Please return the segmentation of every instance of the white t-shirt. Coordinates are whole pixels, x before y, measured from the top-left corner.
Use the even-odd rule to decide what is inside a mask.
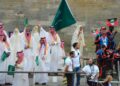
[[[87,65],[81,70],[87,74],[87,76],[91,75],[91,80],[89,81],[93,81],[97,82],[98,80],[99,79],[95,76],[99,73],[99,69],[97,65],[91,65],[93,66]]]
[[[76,67],[80,67],[80,58],[81,54],[78,48],[76,51],[74,48],[73,52],[74,50],[75,56],[76,57],[72,58],[73,64],[74,69]]]
[[[113,84],[109,83],[108,82],[109,86],[113,86],[111,85]]]
[[[73,71],[72,64],[72,59],[69,57],[67,57],[65,61],[65,66],[68,66],[68,71],[71,72]]]

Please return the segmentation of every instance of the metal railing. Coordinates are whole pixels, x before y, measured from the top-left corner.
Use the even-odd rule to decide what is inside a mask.
[[[16,73],[25,74],[27,73],[27,74],[30,74],[30,75],[33,74],[32,77],[29,77],[29,84],[30,84],[30,86],[35,86],[34,79],[33,79],[34,74],[48,74],[48,76],[50,76],[50,77],[58,76],[58,77],[63,77],[65,73],[66,74],[67,73],[67,74],[73,74],[74,75],[74,74],[80,74],[81,76],[84,76],[82,78],[85,78],[86,74],[83,74],[79,72],[49,72],[49,71],[41,72],[41,71],[14,71],[14,72],[8,72],[8,71],[0,71],[0,73],[15,73],[16,74]],[[86,82],[83,83],[83,85],[80,86],[87,86]],[[59,86],[64,86],[64,85],[62,85],[63,84],[61,80],[61,84]],[[48,86],[52,86],[52,85],[48,85]],[[54,84],[57,84],[57,83],[54,83]],[[36,85],[39,86],[39,85]],[[56,86],[56,85],[53,85]],[[51,82],[50,82],[51,83]],[[41,86],[41,85],[40,85]],[[65,85],[66,86],[66,85]]]
[[[86,78],[86,74],[85,74],[78,72],[51,72],[45,71],[47,72],[35,71],[16,71],[14,72],[9,72],[10,73],[26,73],[30,74],[28,73],[34,74],[39,73],[40,74],[47,73],[45,74],[50,74],[50,76],[64,76],[62,75],[66,73],[73,74],[79,74],[83,77],[80,77],[85,79]],[[117,86],[120,86],[120,80],[116,81],[112,81],[111,83],[113,84],[117,84]],[[31,86],[35,86],[35,85],[32,80],[30,83]],[[9,71],[0,71],[0,73],[9,73],[7,72]],[[98,83],[103,83],[103,81],[98,81]],[[86,80],[84,84],[85,85],[80,85],[82,86],[86,85]],[[33,80],[33,76],[31,79]],[[30,79],[30,78],[29,77],[29,79]]]
[[[45,75],[45,73],[49,75],[50,76],[58,76],[62,77],[65,73],[75,74],[79,74],[83,77],[80,77],[85,79],[86,78],[86,74],[83,74],[79,72],[55,72],[47,71],[43,72],[39,71],[16,71],[12,72],[4,71],[0,71],[0,73],[22,73],[35,74],[39,74],[37,73],[42,74],[44,73]],[[115,81],[110,82],[113,84],[117,84],[117,86],[120,86],[120,64],[118,61],[118,82],[117,80]],[[83,59],[86,60],[83,62],[85,62],[84,65],[85,67],[86,63],[85,61],[88,60],[88,58]],[[33,82],[34,81],[30,82],[31,84],[31,86],[34,86]],[[101,83],[104,81],[99,81],[97,82]],[[86,85],[86,83],[85,81],[84,85],[80,85],[83,86]],[[31,77],[32,79],[33,80],[33,76]],[[81,80],[82,82],[82,79]]]

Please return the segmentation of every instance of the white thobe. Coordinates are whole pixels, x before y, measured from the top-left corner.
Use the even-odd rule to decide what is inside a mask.
[[[42,37],[46,37],[46,39],[47,43],[49,40],[49,34],[42,26],[40,29],[40,34],[39,32],[40,38],[41,39]]]
[[[34,53],[35,49],[34,46],[38,46],[36,45],[35,44],[34,40],[31,36],[31,41],[30,45],[31,43],[30,48],[26,49],[24,49],[24,53],[24,55],[28,62],[28,69],[27,67],[28,71],[33,71],[35,66],[34,62],[35,58],[35,51]],[[23,38],[24,42],[24,48],[26,47],[26,41],[25,37]]]
[[[15,65],[15,63],[17,59],[16,53],[20,50],[23,50],[24,49],[23,42],[22,38],[20,33],[17,34],[13,33],[13,34],[9,40],[10,40],[10,50],[11,52],[9,58],[7,60],[7,69],[9,65]],[[13,76],[9,75],[7,75],[6,78],[6,82],[8,83],[12,83],[13,80]]]
[[[11,47],[11,53],[12,51],[11,55],[12,59],[11,57],[12,60],[12,63],[10,63],[14,65],[17,59],[16,53],[20,50],[24,50],[23,40],[20,33],[16,34],[15,33],[11,36],[10,41],[11,45],[10,43]]]
[[[46,72],[49,71],[48,68],[47,61],[48,56],[49,58],[48,54],[49,53],[47,48],[47,50],[46,53],[47,51],[47,55],[44,55],[45,50],[45,46],[43,45],[42,45],[40,50],[39,48],[39,58],[38,56],[39,60],[39,65],[36,65],[35,70],[36,71]],[[34,76],[34,80],[35,84],[36,82],[40,84],[43,83],[47,83],[48,81],[48,74],[46,73],[43,73],[39,74],[35,74]],[[42,59],[44,56],[45,60]]]
[[[3,31],[5,35],[7,40],[5,41],[9,44],[5,44],[4,42],[4,46],[6,50],[6,52],[11,52],[11,49],[10,40],[6,31],[5,30]],[[7,72],[8,69],[9,64],[10,65],[12,59],[10,55],[5,61],[6,63],[5,67]],[[12,83],[13,77],[11,76],[6,74],[5,78],[6,76],[5,81],[7,83]],[[10,54],[11,56],[11,53]]]
[[[0,59],[0,71],[7,71],[7,67],[6,69],[7,63],[7,58],[3,63]],[[5,84],[6,80],[6,75],[8,74],[4,73],[0,73],[0,84]],[[7,51],[7,47],[6,49],[4,42],[0,42],[0,58],[5,50],[6,51]]]
[[[15,73],[14,77],[13,84],[12,86],[29,86],[29,81],[28,74],[22,73]],[[19,68],[16,67],[15,71],[28,71],[26,70],[27,68],[27,62],[26,58],[24,58],[23,62],[17,65]]]
[[[39,33],[36,32],[32,34],[32,38],[33,36],[35,46],[33,46],[34,48],[34,53],[35,51],[36,52],[38,47],[37,47],[39,43],[40,39],[40,37]],[[37,53],[35,53],[35,54],[36,54]]]
[[[50,46],[50,50],[51,64],[51,68],[50,68],[52,72],[56,72],[58,70],[60,58],[60,52],[59,54],[60,50],[60,41],[61,43],[60,38],[58,35],[59,34],[56,34],[57,38],[57,40],[54,40],[51,34],[49,34],[49,37],[48,42]]]
[[[65,56],[65,52],[64,48],[60,47],[59,52],[59,57],[60,55],[58,66],[59,69],[62,69],[64,64],[64,60],[63,59]]]

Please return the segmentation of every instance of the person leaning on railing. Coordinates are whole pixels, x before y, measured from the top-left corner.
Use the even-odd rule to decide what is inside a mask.
[[[74,51],[72,51],[68,54],[71,55],[67,57],[65,61],[65,67],[64,71],[65,73],[64,77],[68,78],[67,79],[67,86],[74,86],[74,74],[69,72],[73,72],[73,67],[72,58],[73,58],[75,54],[74,55]]]
[[[107,75],[106,78],[103,83],[103,86],[112,86],[111,82],[113,79],[111,75]]]
[[[87,84],[90,86],[97,86],[98,82],[99,73],[99,69],[97,65],[95,65],[93,59],[89,59],[88,61],[88,65],[85,66],[81,71],[81,73],[85,73],[87,77]]]
[[[80,72],[80,63],[81,53],[79,49],[80,49],[80,44],[77,42],[76,41],[73,45],[73,50],[75,54],[73,58],[72,57],[73,67],[73,71],[76,72]],[[76,80],[75,84],[77,84],[74,86],[80,86],[80,75],[79,74],[75,74],[76,76]]]

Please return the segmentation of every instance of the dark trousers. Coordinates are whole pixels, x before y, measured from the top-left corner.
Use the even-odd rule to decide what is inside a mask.
[[[114,50],[116,48],[116,44],[114,40],[110,41],[109,40],[108,47],[108,48]]]
[[[100,86],[97,82],[89,81],[87,79],[87,84],[90,86]]]
[[[116,58],[114,59],[115,69],[118,75],[118,61],[120,66],[120,58]]]
[[[78,72],[80,71],[80,67],[76,67],[74,68],[74,72],[76,72],[77,74],[76,75],[77,79],[76,82],[76,86],[80,86],[80,74],[77,73]]]
[[[74,86],[74,74],[66,73],[65,76],[66,74],[67,82],[67,86]]]
[[[92,81],[87,81],[87,84],[90,86],[108,86],[108,84],[105,84]]]

